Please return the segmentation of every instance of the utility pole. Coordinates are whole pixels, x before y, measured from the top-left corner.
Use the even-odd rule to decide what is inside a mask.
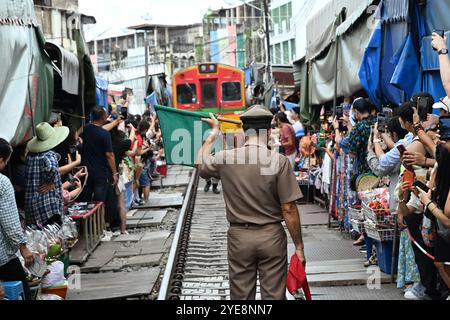
[[[147,90],[149,83],[149,45],[147,33],[147,30],[145,30],[144,38],[145,50],[145,91],[145,96],[147,96]]]
[[[266,56],[267,60],[266,67],[267,80],[266,78],[267,83],[269,83],[271,78],[271,64],[270,43],[270,34],[269,13],[269,9],[268,0],[263,0],[264,8],[265,30],[266,28]]]

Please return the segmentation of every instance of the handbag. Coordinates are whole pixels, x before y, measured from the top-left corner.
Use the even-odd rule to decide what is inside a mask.
[[[437,218],[437,226],[438,226],[437,230],[437,234],[445,241],[449,244],[450,244],[450,229],[446,228]]]

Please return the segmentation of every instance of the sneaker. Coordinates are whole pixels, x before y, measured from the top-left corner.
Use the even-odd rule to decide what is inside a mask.
[[[105,232],[101,240],[101,242],[110,242],[112,238],[112,233],[108,232]]]
[[[219,193],[220,195],[220,190],[219,192],[218,187],[219,186],[215,185],[213,187],[213,193],[218,195]]]
[[[211,185],[211,183],[207,183],[204,189],[204,191],[205,193],[209,192]]]
[[[121,235],[121,232],[120,231],[117,231],[113,232],[112,236],[115,237],[117,237]]]
[[[450,300],[450,296],[445,300],[449,301]]]
[[[369,268],[371,266],[376,266],[378,263],[377,259],[373,256],[364,264],[364,265],[365,268]]]
[[[128,235],[131,234],[127,231],[125,231],[120,234],[124,235]]]

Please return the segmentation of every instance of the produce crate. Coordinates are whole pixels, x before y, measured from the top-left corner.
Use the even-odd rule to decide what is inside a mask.
[[[371,208],[366,204],[364,202],[363,207],[363,211],[365,218],[377,224],[380,223],[384,224],[388,224],[392,221],[392,217],[389,215],[387,216],[383,214],[383,215],[379,215],[376,213],[381,212],[385,213],[383,212],[387,211],[385,209],[375,210]]]
[[[358,220],[350,219],[353,230],[361,234],[365,232],[364,222],[362,222]]]
[[[348,213],[349,211],[349,219],[358,221],[362,221],[363,222],[365,220],[364,213],[362,209],[349,208]]]
[[[393,241],[395,236],[395,230],[394,228],[390,229],[382,229],[378,228],[375,226],[370,222],[366,221],[364,224],[365,230],[369,238],[376,240],[380,242],[391,241]]]

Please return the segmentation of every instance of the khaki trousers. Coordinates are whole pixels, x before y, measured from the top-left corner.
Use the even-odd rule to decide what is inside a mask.
[[[259,273],[262,300],[286,300],[286,282],[288,261],[287,260],[287,237],[284,229],[281,223],[258,227],[232,226],[228,232],[228,253],[231,300],[256,300],[257,273]]]

